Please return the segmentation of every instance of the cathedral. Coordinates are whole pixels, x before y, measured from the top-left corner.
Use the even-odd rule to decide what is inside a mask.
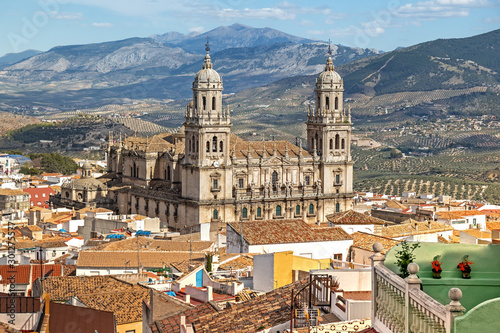
[[[206,223],[280,219],[302,219],[309,223],[326,222],[326,215],[352,208],[353,188],[353,163],[350,150],[351,142],[351,114],[343,108],[343,80],[335,70],[330,54],[327,60],[325,69],[316,80],[314,105],[307,113],[307,148],[284,141],[247,141],[231,133],[231,117],[229,108],[223,106],[222,94],[223,84],[221,77],[213,67],[207,45],[203,67],[196,75],[192,84],[193,98],[185,111],[185,120],[180,132],[173,134],[160,134],[150,138],[136,137],[121,138],[115,141],[110,137],[108,149],[108,173],[106,177],[111,179],[108,197],[116,202],[118,214],[139,214],[151,217],[159,217],[163,227],[178,230],[188,227],[193,228]]]

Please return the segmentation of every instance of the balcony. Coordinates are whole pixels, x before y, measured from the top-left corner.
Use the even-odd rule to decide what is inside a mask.
[[[382,333],[397,332],[463,333],[470,332],[479,327],[482,332],[498,332],[499,324],[496,316],[500,307],[500,266],[496,264],[500,253],[500,247],[493,245],[448,244],[421,243],[419,248],[415,250],[416,260],[407,267],[411,275],[404,280],[396,273],[395,254],[399,246],[388,252],[387,258],[379,252],[383,247],[379,244],[374,244],[375,255],[372,256],[372,323],[375,330]],[[469,260],[473,261],[471,279],[462,279],[460,271],[456,267],[466,253],[470,256]],[[443,271],[440,279],[432,279],[431,261],[436,254],[441,254]]]

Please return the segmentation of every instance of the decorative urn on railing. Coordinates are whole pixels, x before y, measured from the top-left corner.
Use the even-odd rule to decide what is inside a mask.
[[[468,255],[466,255],[463,257],[463,261],[458,264],[457,267],[462,273],[462,278],[466,279],[470,279],[470,275],[471,269],[470,265],[474,264],[472,263],[474,262],[468,261]]]
[[[441,277],[442,268],[441,267],[442,262],[439,262],[439,257],[440,259],[441,255],[436,255],[433,259],[432,263],[431,261],[432,266],[433,278],[438,279],[442,278]]]

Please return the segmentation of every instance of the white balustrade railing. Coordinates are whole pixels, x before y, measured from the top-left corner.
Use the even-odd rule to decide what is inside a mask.
[[[462,296],[461,291],[457,288],[451,288],[448,294],[451,300],[449,305],[443,305],[421,290],[421,283],[416,274],[419,270],[418,265],[413,263],[408,266],[410,277],[403,279],[383,265],[385,258],[381,253],[382,246],[378,243],[373,246],[376,253],[372,257],[372,322],[377,330],[382,333],[451,333],[452,324],[455,317],[464,313],[464,309],[459,302]]]

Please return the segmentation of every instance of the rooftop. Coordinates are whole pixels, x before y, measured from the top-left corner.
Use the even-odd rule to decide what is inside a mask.
[[[348,210],[348,211],[331,214],[326,216],[329,222],[336,224],[356,224],[369,225],[373,224],[380,225],[385,225],[390,224],[390,222],[368,215],[354,211],[355,210]]]
[[[116,317],[116,321],[118,325],[133,322],[142,321],[142,304],[143,300],[149,300],[149,295],[150,293],[148,288],[142,287],[142,290],[137,288],[138,289],[127,291],[111,291],[96,293],[82,295],[78,295],[77,298],[88,307],[94,309],[105,311],[112,311]]]
[[[158,251],[139,251],[139,256],[137,251],[80,251],[77,264],[77,268],[89,267],[102,268],[106,267],[127,268],[131,268],[136,269],[139,265],[148,268],[163,268],[173,262],[177,262],[191,259],[204,258],[204,253],[198,252],[180,252]],[[138,256],[140,261],[138,263]]]
[[[241,222],[235,222],[227,224],[236,232],[241,235],[250,245],[273,244],[298,243],[312,242],[333,241],[350,240],[353,238],[340,227],[320,228],[316,228],[299,219],[291,220],[272,220]]]
[[[356,232],[350,235],[354,238],[352,246],[358,248],[368,251],[373,252],[373,244],[378,242],[382,244],[383,248],[382,253],[384,254],[400,242],[389,238],[375,235],[362,232]]]
[[[385,227],[381,229],[382,236],[391,238],[408,236],[439,232],[455,230],[452,227],[443,223],[433,222],[435,221],[418,222],[411,219],[411,223],[406,223]]]
[[[439,218],[444,219],[452,220],[453,219],[459,219],[464,217],[471,216],[485,215],[485,213],[481,211],[477,210],[463,210],[457,211],[459,210],[455,211],[452,211],[436,212],[436,214]]]

